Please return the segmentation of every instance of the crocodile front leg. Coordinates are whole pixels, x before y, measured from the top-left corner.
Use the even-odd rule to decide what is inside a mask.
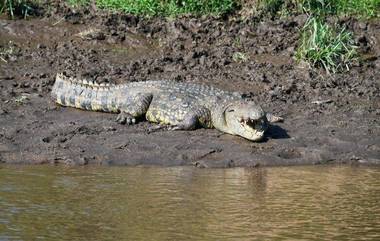
[[[198,126],[206,128],[212,128],[211,117],[211,115],[210,110],[204,107],[196,107],[198,108],[194,108],[185,115],[182,121],[181,121],[177,124],[171,125],[168,130],[193,130],[197,128]]]
[[[193,130],[197,128],[197,127],[212,128],[211,115],[210,110],[204,107],[194,107],[186,113],[182,118],[177,118],[180,116],[174,112],[166,113],[167,116],[162,113],[155,116],[156,118],[152,119],[152,115],[150,115],[150,120],[154,122],[159,122],[160,124],[149,129],[148,132],[153,132],[159,130]]]
[[[137,123],[136,119],[144,115],[147,111],[152,100],[153,96],[151,93],[146,94],[144,93],[137,93],[139,94],[132,95],[125,98],[125,100],[120,103],[120,114],[117,116],[116,121],[121,124],[127,124],[129,125]]]

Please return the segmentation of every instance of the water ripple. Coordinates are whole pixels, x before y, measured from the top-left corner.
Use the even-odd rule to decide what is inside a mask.
[[[167,168],[140,167],[136,168],[106,167],[69,168],[48,166],[27,166],[23,167],[3,166],[0,170],[0,239],[33,240],[37,239],[84,240],[263,240],[273,239],[306,240],[346,239],[357,240],[380,239],[380,168],[349,167],[296,167],[245,169],[197,169],[189,167]]]

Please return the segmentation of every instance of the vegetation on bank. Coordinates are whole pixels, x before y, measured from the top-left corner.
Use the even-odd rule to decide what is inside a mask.
[[[301,31],[301,37],[295,55],[296,59],[300,62],[306,62],[312,67],[322,67],[328,72],[335,72],[343,68],[348,69],[353,59],[357,58],[353,37],[351,33],[347,32],[344,26],[330,26],[325,19],[332,16],[353,16],[361,18],[367,18],[380,17],[380,0],[252,0],[256,6],[256,13],[262,16],[268,15],[273,18],[286,16],[301,13],[305,13],[310,17]],[[115,10],[142,16],[175,16],[185,14],[205,15],[209,14],[214,15],[220,15],[232,12],[242,7],[242,0],[66,0],[71,6],[85,6],[93,2],[100,8]],[[0,0],[0,12],[7,12],[12,18],[16,15],[27,16],[33,9],[40,0]],[[244,56],[240,53],[234,55],[234,60],[238,62],[245,62]]]
[[[272,15],[287,15],[294,12],[299,13],[303,12],[304,13],[322,16],[332,15],[345,16],[355,16],[365,18],[380,17],[380,0],[259,0],[259,8]]]
[[[243,2],[247,2],[247,0],[66,0],[71,6],[83,6],[87,5],[92,1],[100,8],[116,10],[138,15],[151,16],[174,16],[188,13],[201,15],[208,14],[219,15],[235,11],[240,8],[245,7]],[[310,14],[326,15],[355,16],[367,18],[376,17],[380,17],[380,0],[250,0],[256,4],[256,9],[263,11],[272,15],[285,15],[302,12]],[[0,12],[7,12],[10,16],[21,15],[27,15],[37,4],[44,2],[43,0],[0,0]]]
[[[261,0],[259,6],[264,13],[274,17],[283,17],[295,12],[298,13],[306,13],[309,17],[302,29],[298,46],[295,56],[298,62],[306,62],[312,67],[322,67],[328,72],[334,72],[344,69],[348,70],[350,65],[358,56],[352,34],[347,31],[344,26],[335,25],[331,26],[326,20],[327,17],[336,16],[356,16],[362,18],[380,17],[380,0],[287,0]]]
[[[37,1],[31,2],[33,1],[21,0],[0,0],[0,13],[7,12],[10,17],[14,19],[14,16],[26,16],[31,12],[33,11],[33,7],[34,7]]]
[[[355,44],[351,33],[347,32],[345,28],[333,27],[328,24],[318,17],[311,17],[306,23],[302,30],[300,42],[295,56],[298,61],[304,61],[308,63],[313,67],[323,67],[328,72],[335,72],[344,68],[348,70],[350,64],[357,56]]]
[[[96,0],[96,5],[101,8],[121,11],[137,15],[150,16],[175,16],[189,13],[199,15],[206,14],[219,15],[231,12],[237,7],[239,1],[233,0],[159,0]],[[87,0],[68,0],[69,3],[73,5],[86,5],[91,1]]]

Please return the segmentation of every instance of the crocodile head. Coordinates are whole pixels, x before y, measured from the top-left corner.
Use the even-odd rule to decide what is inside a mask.
[[[259,141],[264,137],[264,133],[268,127],[268,121],[266,117],[266,114],[261,107],[253,102],[247,101],[236,101],[225,105],[219,109],[219,113],[213,116],[213,121],[215,128],[227,133],[234,135],[238,135],[252,141]]]

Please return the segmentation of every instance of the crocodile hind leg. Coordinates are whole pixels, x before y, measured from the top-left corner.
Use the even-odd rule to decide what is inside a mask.
[[[153,95],[149,93],[149,94],[138,93],[138,94],[133,95],[126,98],[120,105],[120,112],[116,119],[117,122],[121,124],[127,124],[129,125],[137,123],[136,119],[144,115],[149,107],[153,97]]]

